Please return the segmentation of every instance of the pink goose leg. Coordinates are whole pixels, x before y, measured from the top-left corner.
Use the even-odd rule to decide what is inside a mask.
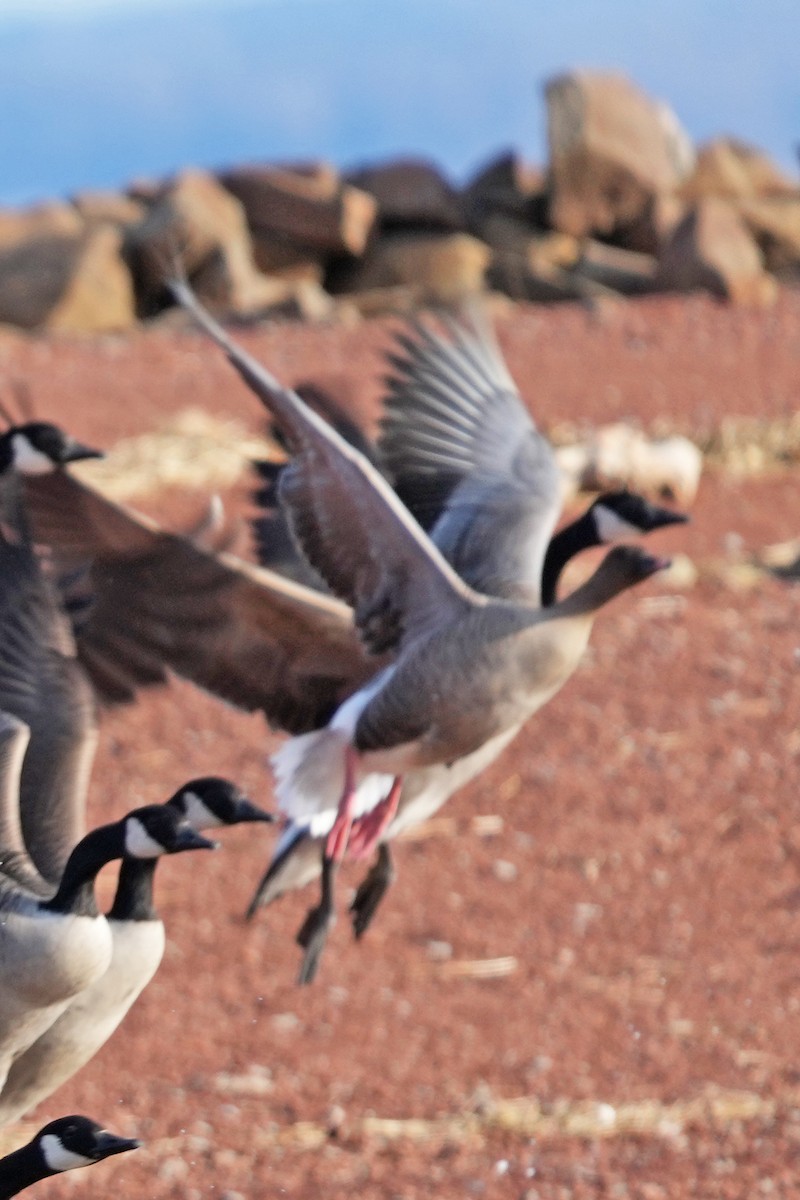
[[[355,821],[349,845],[351,859],[359,860],[369,856],[396,814],[402,789],[403,776],[396,776],[387,796],[370,812]]]
[[[343,790],[339,803],[336,817],[327,839],[325,855],[327,859],[337,864],[342,861],[347,849],[353,818],[352,812],[356,788],[357,753],[351,746],[347,746],[345,752],[345,776]]]

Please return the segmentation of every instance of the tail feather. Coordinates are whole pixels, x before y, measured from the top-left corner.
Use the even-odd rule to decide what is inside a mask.
[[[272,757],[271,762],[276,781],[275,793],[281,811],[295,824],[305,826],[316,838],[330,831],[343,793],[345,780],[345,755],[349,740],[348,732],[329,726],[323,729],[289,739]],[[353,810],[355,818],[370,811],[388,794],[393,777],[387,774],[371,773],[358,780]]]

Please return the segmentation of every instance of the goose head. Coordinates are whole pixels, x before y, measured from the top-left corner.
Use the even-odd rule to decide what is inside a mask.
[[[47,422],[34,421],[12,427],[0,437],[0,475],[12,471],[25,475],[39,475],[48,474],[55,469],[68,463],[85,459],[103,457],[102,453],[76,440],[55,425]]]
[[[589,510],[594,526],[598,544],[611,544],[642,535],[663,526],[686,523],[689,519],[687,515],[652,503],[637,493],[625,491],[603,493],[591,506]]]
[[[109,1132],[92,1119],[77,1114],[59,1118],[44,1126],[32,1141],[38,1150],[48,1172],[53,1174],[80,1167],[88,1166],[110,1156],[138,1148],[141,1143],[135,1139],[124,1138]]]
[[[133,811],[124,818],[122,824],[125,856],[131,859],[147,860],[192,849],[215,849],[217,844],[199,834],[182,815],[178,809],[169,805],[151,805]]]
[[[179,813],[195,831],[248,822],[274,822],[273,815],[257,807],[235,785],[224,779],[212,775],[192,780],[181,788],[167,803]]]

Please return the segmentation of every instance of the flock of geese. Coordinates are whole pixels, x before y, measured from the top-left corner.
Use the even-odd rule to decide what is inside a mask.
[[[228,781],[213,776],[188,781],[166,803],[133,810],[117,821],[85,833],[86,795],[97,738],[97,713],[177,674],[291,735],[271,761],[283,826],[248,913],[321,876],[320,896],[296,936],[303,951],[299,982],[312,982],[335,915],[335,879],[342,859],[373,860],[350,905],[354,933],[363,935],[395,875],[389,844],[399,832],[426,819],[500,754],[531,715],[556,694],[581,661],[595,616],[610,599],[669,564],[634,545],[616,545],[585,584],[558,600],[560,572],[574,555],[590,547],[628,540],[686,517],[627,492],[605,494],[557,534],[561,485],[552,448],[532,422],[480,312],[414,323],[398,334],[390,355],[382,427],[375,445],[354,428],[330,396],[286,389],[226,335],[183,282],[174,282],[174,295],[218,345],[266,409],[288,456],[284,464],[262,464],[255,532],[259,566],[219,548],[206,530],[178,535],[109,500],[70,473],[69,464],[98,454],[52,424],[26,419],[0,436],[0,1027],[0,1127],[15,1122],[80,1069],[108,1039],[160,965],[165,933],[153,903],[154,870],[161,855],[214,847],[204,833],[224,825],[273,820]],[[136,1147],[83,1117],[70,1116],[47,1124],[28,1145],[0,1160],[0,1200],[44,1177]],[[121,860],[111,911],[100,915],[93,886],[101,868]]]

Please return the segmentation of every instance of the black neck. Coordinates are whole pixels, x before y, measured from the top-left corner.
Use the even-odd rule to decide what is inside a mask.
[[[28,545],[31,543],[30,529],[26,511],[22,496],[22,483],[16,472],[10,469],[6,471],[0,470],[0,520],[9,527],[13,536]]]
[[[0,1200],[7,1200],[38,1181],[56,1173],[47,1167],[37,1143],[28,1144],[2,1158],[0,1162]]]
[[[594,521],[590,508],[579,518],[569,524],[552,537],[545,556],[542,574],[541,601],[542,607],[548,607],[556,602],[558,580],[565,565],[577,554],[588,548],[599,544]]]
[[[120,921],[152,921],[159,918],[154,906],[154,879],[157,859],[142,860],[124,857],[121,862],[116,892],[112,907],[107,915],[109,919]]]
[[[85,836],[72,851],[65,867],[58,890],[51,900],[42,903],[43,909],[61,913],[94,917],[98,915],[94,889],[95,879],[102,867],[123,854],[125,826],[123,821],[100,827]]]

